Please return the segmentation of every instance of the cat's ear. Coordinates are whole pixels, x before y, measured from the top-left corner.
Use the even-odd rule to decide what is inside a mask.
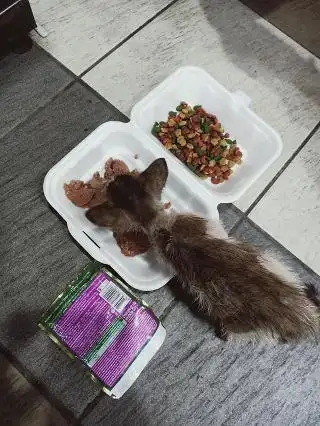
[[[104,204],[91,208],[86,212],[86,216],[88,220],[97,225],[110,228],[113,228],[116,224],[119,218],[121,210],[117,208],[112,207],[109,203],[104,203]]]
[[[166,161],[164,158],[159,158],[149,165],[147,169],[140,174],[139,179],[142,184],[146,190],[156,198],[160,198],[163,189],[166,183],[168,176],[168,169]]]

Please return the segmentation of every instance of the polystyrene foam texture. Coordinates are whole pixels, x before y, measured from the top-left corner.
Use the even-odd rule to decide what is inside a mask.
[[[222,202],[232,202],[241,196],[244,192],[280,154],[282,144],[279,135],[248,108],[250,100],[245,94],[239,91],[232,95],[203,70],[193,67],[183,67],[170,76],[144,98],[133,108],[130,123],[109,122],[100,126],[49,171],[44,182],[44,192],[47,199],[56,211],[66,220],[70,233],[85,250],[95,259],[111,266],[134,288],[146,291],[156,290],[166,284],[172,276],[171,272],[157,262],[151,251],[145,254],[131,258],[123,256],[112,235],[111,231],[94,225],[85,218],[85,210],[75,206],[66,198],[63,187],[64,183],[74,179],[89,180],[95,171],[103,171],[105,161],[111,157],[123,160],[131,170],[136,168],[142,171],[156,158],[163,157],[167,160],[169,175],[167,184],[163,192],[163,201],[170,201],[175,210],[182,212],[192,212],[211,219],[218,219],[217,205]],[[236,139],[243,153],[243,163],[235,172],[230,180],[220,185],[212,185],[209,180],[203,182],[159,143],[157,139],[150,134],[153,122],[167,119],[168,111],[173,110],[183,100],[193,105],[200,104],[206,109],[217,116],[231,136]]]
[[[169,168],[169,175],[166,187],[163,192],[162,200],[171,202],[175,210],[182,212],[196,212],[205,217],[218,219],[217,208],[218,201],[206,200],[201,181],[195,182],[191,179],[186,170],[182,169],[173,162],[171,156],[140,130],[131,125],[115,122],[109,122],[102,125],[77,146],[49,171],[44,181],[44,192],[47,199],[57,212],[66,220],[71,234],[87,251],[94,259],[111,266],[133,287],[143,290],[153,290],[166,284],[172,276],[171,272],[158,264],[151,251],[145,254],[132,258],[123,256],[112,235],[110,230],[96,226],[86,219],[85,210],[75,206],[66,198],[63,187],[64,183],[74,179],[89,180],[95,171],[103,171],[105,161],[111,157],[123,160],[131,170],[136,168],[142,171],[156,158],[165,157]]]
[[[148,135],[155,121],[167,120],[169,110],[174,110],[182,100],[192,105],[202,105],[207,111],[216,115],[226,131],[230,133],[230,137],[236,140],[243,154],[243,164],[239,167],[235,167],[232,177],[221,185],[213,185],[209,179],[203,181],[203,187],[212,197],[217,198],[222,202],[233,202],[238,199],[280,154],[282,147],[281,139],[277,132],[268,125],[248,108],[251,99],[240,90],[233,94],[229,92],[214,79],[202,69],[195,67],[182,67],[165,80],[134,106],[131,116],[131,120]],[[196,180],[199,179],[193,172],[188,169],[188,173]],[[177,164],[182,163],[171,154]],[[160,143],[153,135],[154,140]]]

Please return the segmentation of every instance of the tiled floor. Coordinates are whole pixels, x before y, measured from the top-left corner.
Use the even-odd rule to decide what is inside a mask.
[[[320,259],[319,255],[320,249],[319,237],[320,233],[320,130],[317,130],[311,138],[271,188],[252,211],[249,217],[258,223],[281,243],[316,272],[320,275]]]
[[[2,106],[1,109],[1,116],[0,137],[4,136],[6,133],[23,121],[38,108],[48,102],[71,81],[70,76],[60,68],[52,61],[48,61],[47,55],[43,52],[38,50],[33,50],[26,55],[20,56],[10,55],[0,61],[0,93]],[[21,68],[25,71],[24,78],[21,80]]]
[[[127,121],[133,104],[179,66],[187,63],[202,66],[231,91],[241,88],[252,98],[252,108],[283,136],[284,148],[280,158],[236,204],[220,206],[220,215],[228,231],[233,235],[268,250],[272,250],[300,275],[302,280],[320,283],[320,60],[309,51],[317,54],[318,26],[312,22],[295,30],[293,23],[300,7],[306,18],[319,2],[308,1],[308,14],[298,0],[283,3],[273,8],[271,24],[242,4],[250,2],[233,0],[177,0],[175,1],[114,0],[110,1],[31,1],[38,22],[43,24],[50,33],[45,39],[33,36],[45,50],[36,47],[22,56],[11,55],[0,62],[1,235],[5,241],[0,246],[0,267],[5,275],[0,289],[0,348],[11,355],[23,374],[32,379],[55,408],[37,394],[35,404],[28,397],[30,386],[20,377],[10,383],[24,383],[17,394],[25,411],[12,413],[11,424],[28,424],[28,415],[42,416],[42,424],[48,424],[48,413],[53,413],[52,424],[61,424],[56,408],[71,422],[85,425],[320,425],[320,365],[319,346],[314,343],[271,346],[266,344],[225,344],[216,339],[206,323],[195,317],[182,301],[177,301],[177,290],[169,286],[144,296],[158,315],[162,315],[168,334],[163,347],[132,388],[119,402],[101,395],[79,365],[71,361],[35,327],[40,314],[88,259],[70,237],[63,222],[49,209],[41,190],[46,171],[101,123],[109,120]],[[8,378],[18,374],[9,364],[0,363]],[[1,383],[0,399],[13,398],[12,390],[3,392]],[[286,27],[283,27],[283,7],[286,9]]]
[[[43,39],[36,35],[36,40],[47,50],[76,74],[82,73],[96,61],[116,46],[158,12],[169,4],[170,0],[109,0],[107,4],[102,0],[81,1],[73,0],[66,2],[55,0],[46,1],[38,0],[30,0],[37,21],[44,25],[50,37]]]

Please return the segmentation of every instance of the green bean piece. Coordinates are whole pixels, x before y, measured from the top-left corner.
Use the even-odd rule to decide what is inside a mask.
[[[204,123],[203,125],[203,129],[204,133],[209,133],[209,127],[207,123]]]

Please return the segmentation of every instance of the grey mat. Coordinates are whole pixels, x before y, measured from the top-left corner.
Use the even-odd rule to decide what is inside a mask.
[[[295,344],[237,343],[219,341],[214,335],[208,324],[195,317],[184,304],[179,303],[166,318],[167,338],[162,349],[141,376],[136,383],[120,401],[112,401],[107,398],[102,398],[96,407],[83,421],[83,425],[103,425],[112,424],[113,419],[117,418],[117,425],[193,425],[300,425],[320,425],[320,355],[319,346],[314,342]],[[264,248],[273,250],[296,270],[304,280],[319,282],[318,276],[309,272],[285,250],[278,246],[263,233],[249,222],[244,222],[235,233],[238,237]]]
[[[40,106],[44,104],[54,96],[57,91],[64,87],[71,81],[71,77],[58,65],[42,51],[34,46],[32,50],[22,55],[11,54],[0,61],[0,137],[2,136],[33,112]]]
[[[84,375],[80,365],[71,362],[42,332],[37,330],[36,322],[40,315],[62,290],[68,281],[84,266],[88,259],[69,237],[65,224],[49,209],[42,192],[42,182],[47,171],[89,133],[101,123],[108,120],[124,119],[124,117],[103,103],[80,84],[76,83],[59,96],[45,108],[22,125],[16,128],[1,140],[0,147],[2,170],[0,181],[1,221],[1,236],[0,259],[3,278],[0,290],[1,303],[0,318],[0,342],[15,355],[19,362],[59,401],[64,404],[73,414],[78,415],[97,393],[97,387]],[[159,315],[172,298],[166,288],[159,292],[146,295],[145,299],[153,306]]]
[[[0,313],[0,341],[47,390],[74,414],[78,414],[97,393],[96,387],[84,374],[81,368],[72,362],[59,350],[48,339],[35,325],[39,316],[61,291],[67,283],[88,260],[75,244],[70,240],[65,226],[50,210],[43,196],[42,189],[43,178],[48,170],[73,147],[85,137],[87,133],[105,120],[117,118],[114,111],[110,110],[81,86],[77,84],[62,94],[46,108],[10,133],[1,140],[2,173],[0,179],[1,221],[1,233],[3,240],[0,248],[1,270],[5,273],[0,291],[2,303]]]

